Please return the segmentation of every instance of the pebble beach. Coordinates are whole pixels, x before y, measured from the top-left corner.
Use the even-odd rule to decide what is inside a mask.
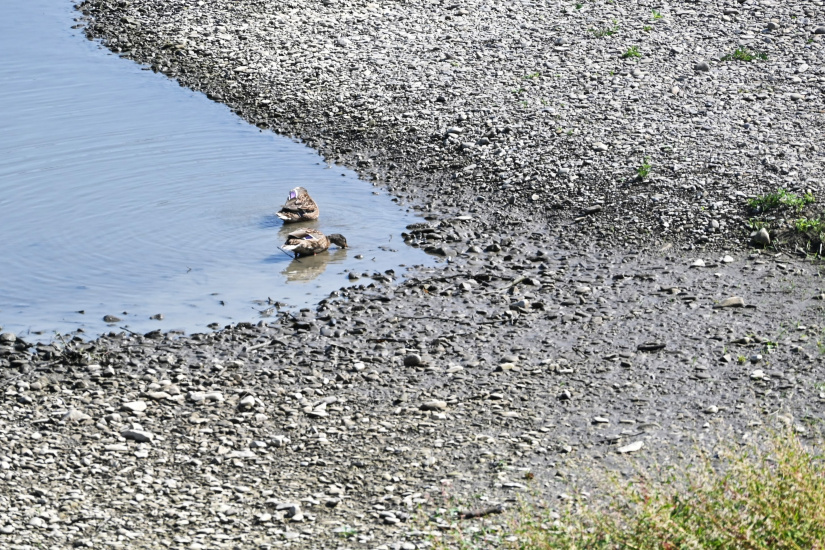
[[[202,334],[112,332],[92,341],[70,336],[35,345],[7,332],[0,335],[0,547],[247,548],[427,548],[452,528],[507,530],[501,514],[461,521],[438,510],[508,510],[532,498],[551,512],[582,491],[597,499],[606,475],[632,475],[640,465],[683,467],[695,451],[758,441],[777,427],[790,427],[808,441],[821,440],[825,381],[822,265],[800,243],[780,239],[795,218],[821,213],[825,9],[822,2],[501,2],[209,1],[88,1],[78,3],[78,24],[108,49],[225,104],[250,123],[312,146],[330,163],[348,167],[422,217],[398,238],[442,259],[436,267],[354,274],[316,307],[238,323]],[[813,199],[801,210],[759,211],[753,199],[778,190]],[[759,246],[755,217],[771,225],[772,246]]]

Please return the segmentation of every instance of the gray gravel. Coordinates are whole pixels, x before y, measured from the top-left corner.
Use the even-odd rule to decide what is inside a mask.
[[[489,228],[530,219],[541,233],[557,234],[576,243],[591,241],[683,247],[744,245],[748,235],[746,198],[781,189],[823,195],[823,51],[819,28],[825,19],[821,2],[744,1],[733,8],[723,2],[674,3],[564,2],[525,3],[497,2],[300,2],[134,2],[123,8],[107,2],[84,2],[81,9],[94,17],[87,30],[109,47],[228,104],[251,123],[302,139],[331,161],[348,165],[426,212],[478,215]],[[750,62],[724,59],[740,46],[768,57]],[[647,157],[652,168],[643,180],[636,173]],[[580,219],[593,206],[601,207],[596,215]],[[640,57],[623,57],[635,47]]]
[[[585,2],[581,4],[401,3],[324,2],[86,2],[80,5],[90,36],[229,105],[252,122],[303,139],[333,161],[350,165],[426,216],[403,239],[445,257],[439,268],[359,275],[316,307],[195,335],[113,332],[92,342],[67,336],[38,345],[4,332],[0,341],[0,546],[171,548],[420,548],[459,523],[466,534],[485,521],[490,534],[507,530],[500,515],[462,520],[450,510],[497,510],[534,497],[554,511],[581,489],[599,496],[598,478],[608,472],[633,473],[637,464],[680,465],[697,449],[761,439],[767,426],[788,425],[808,439],[822,438],[824,295],[820,264],[772,250],[748,250],[746,197],[779,187],[821,193],[821,47],[815,29],[825,22],[820,2],[679,3],[674,6]],[[745,63],[720,59],[742,44],[767,52],[767,61]],[[653,168],[646,179],[635,176],[647,155]],[[620,57],[636,44],[642,57]]]

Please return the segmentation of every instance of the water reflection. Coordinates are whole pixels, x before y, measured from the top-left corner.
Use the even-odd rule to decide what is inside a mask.
[[[289,282],[306,282],[314,279],[323,273],[330,264],[342,263],[348,253],[346,249],[332,249],[332,250],[313,256],[305,256],[294,260],[281,272]]]

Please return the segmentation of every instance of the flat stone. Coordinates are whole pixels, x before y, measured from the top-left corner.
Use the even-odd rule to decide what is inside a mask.
[[[735,295],[734,297],[729,297],[714,305],[715,308],[731,308],[744,307],[745,305],[744,299]]]
[[[431,411],[442,411],[447,409],[447,405],[446,401],[438,400],[430,400],[420,405],[420,410]]]
[[[130,439],[139,442],[150,442],[155,436],[151,432],[144,430],[131,429],[127,429],[121,432],[121,436],[127,439]]]
[[[88,415],[75,409],[70,409],[62,418],[63,421],[70,422],[79,422],[91,419],[91,416]]]
[[[643,448],[645,442],[641,441],[636,441],[623,446],[618,448],[617,452],[621,454],[636,452]]]
[[[147,405],[145,401],[140,400],[136,401],[128,402],[122,404],[121,407],[122,410],[125,410],[138,413],[146,411]]]

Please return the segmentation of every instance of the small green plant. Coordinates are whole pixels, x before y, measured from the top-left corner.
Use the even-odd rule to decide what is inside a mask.
[[[638,58],[643,57],[641,53],[638,46],[630,46],[627,51],[623,53],[621,57],[626,59],[627,58]]]
[[[652,166],[650,163],[650,157],[645,155],[643,164],[636,169],[638,179],[643,180],[647,178],[651,172]]]
[[[784,206],[790,207],[798,211],[808,204],[815,203],[815,198],[812,193],[808,192],[801,196],[788,192],[784,189],[779,188],[776,192],[770,193],[747,200],[748,207],[764,212]]]
[[[663,18],[663,16],[659,11],[654,9],[653,11],[652,9],[652,17],[654,21],[658,20]]]
[[[809,219],[805,217],[794,220],[794,228],[799,232],[808,232],[821,233],[825,232],[825,220],[820,218]]]
[[[617,21],[614,18],[612,27],[607,27],[600,29],[588,29],[595,37],[600,38],[608,36],[612,36],[618,32],[619,28]]]
[[[578,11],[579,10],[583,7],[583,3],[576,3],[575,7]]]
[[[748,224],[751,230],[758,231],[763,228],[769,228],[769,225],[764,221],[753,218],[748,219]]]
[[[733,60],[738,61],[749,62],[757,60],[767,60],[768,58],[767,54],[760,51],[751,50],[745,47],[739,47],[731,54],[727,54],[720,59],[723,61],[728,61]]]
[[[351,527],[347,526],[342,527],[334,530],[338,537],[347,539],[355,536],[358,532],[357,530]]]
[[[518,88],[510,91],[515,95],[519,95],[525,92],[526,90],[523,88]]]
[[[523,79],[528,80],[530,80],[541,77],[541,72],[534,72],[524,76]]]
[[[739,355],[737,358],[737,363],[741,365],[745,364],[747,360],[747,358],[743,355]]]
[[[649,32],[654,29],[652,28],[654,27],[647,25],[649,26],[644,26],[643,29],[644,32]]]

